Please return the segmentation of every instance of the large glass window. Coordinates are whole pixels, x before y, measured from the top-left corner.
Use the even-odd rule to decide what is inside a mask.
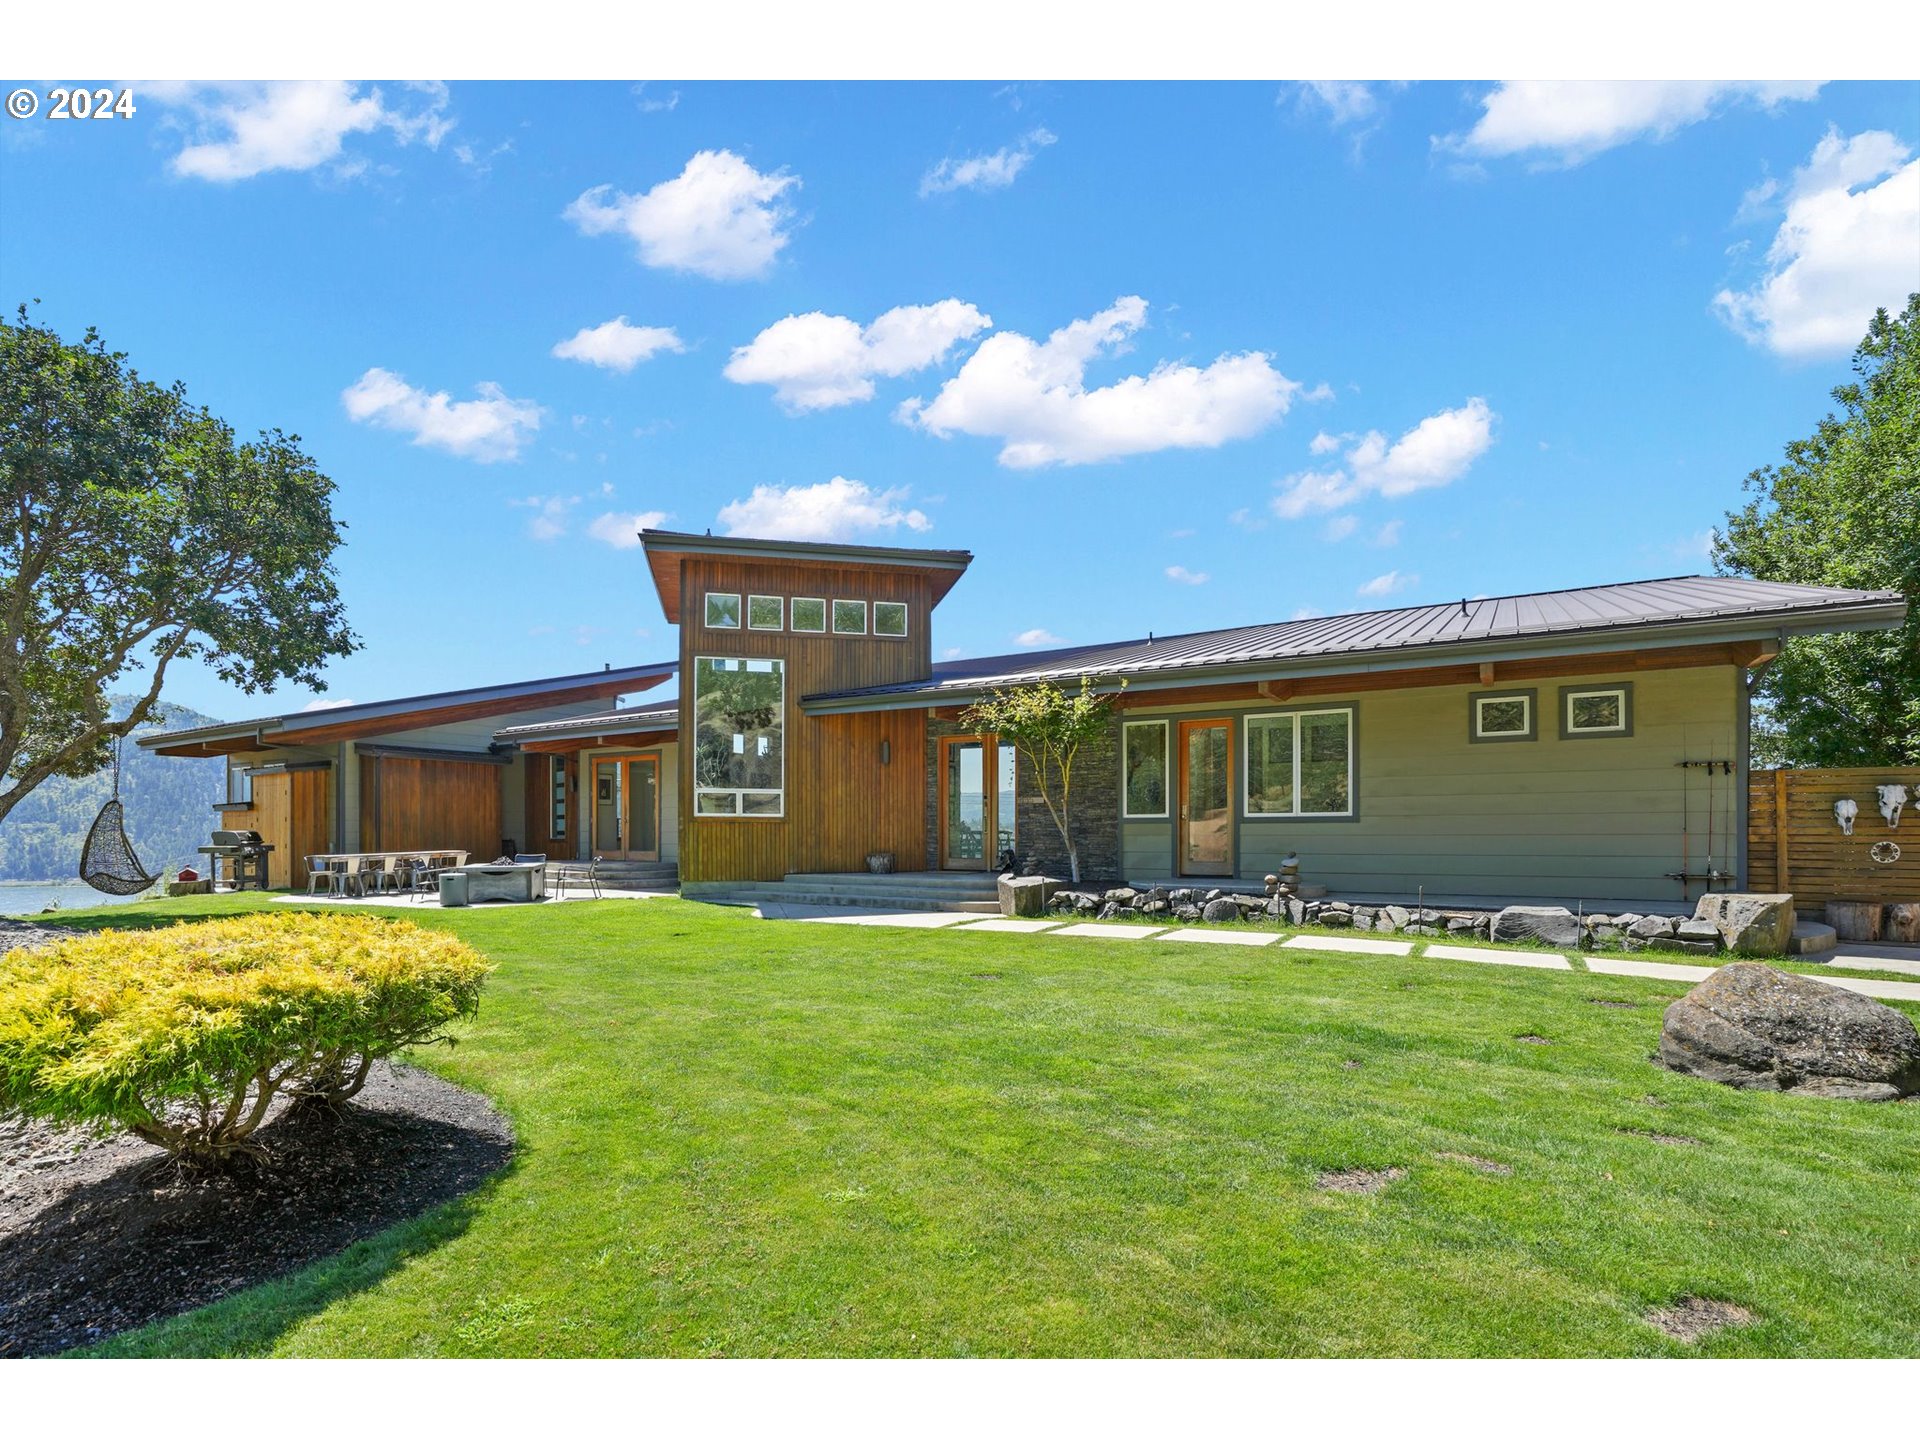
[[[781,816],[784,808],[784,662],[778,659],[733,659],[697,657],[694,678],[695,810],[697,815]]]
[[[1245,814],[1250,815],[1347,815],[1352,813],[1353,713],[1349,709],[1251,716],[1247,720]]]
[[[250,767],[253,762],[236,760],[229,757],[227,764],[227,804],[250,804],[252,800],[252,776]]]
[[[1167,749],[1168,725],[1166,721],[1128,722],[1124,727],[1124,762],[1123,815],[1129,818],[1162,817],[1167,816]]]

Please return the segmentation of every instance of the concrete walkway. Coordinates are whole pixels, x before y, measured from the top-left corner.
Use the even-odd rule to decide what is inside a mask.
[[[1155,940],[1178,943],[1262,947],[1278,944],[1281,948],[1335,953],[1410,957],[1417,947],[1420,958],[1573,973],[1579,972],[1695,984],[1718,969],[1717,963],[1691,964],[1603,955],[1570,956],[1519,948],[1480,947],[1357,936],[1270,932],[1249,928],[1153,927],[1130,923],[1070,922],[1055,918],[1025,919],[986,918],[957,912],[851,911],[844,907],[761,904],[756,912],[763,918],[864,926],[1031,934],[1136,942]],[[1830,953],[1830,966],[1920,975],[1920,959],[1909,959],[1890,947],[1845,947]],[[1920,1003],[1920,983],[1815,973],[1805,977],[1871,997]]]
[[[322,893],[311,895],[300,893],[279,894],[272,897],[277,903],[308,904],[330,908],[375,907],[427,910],[441,909],[437,894],[429,892],[390,892],[361,896],[341,896]],[[589,891],[570,889],[564,894],[549,894],[534,904],[547,904],[599,899],[612,900],[641,900],[675,898],[678,892],[670,890],[648,891],[617,889],[603,885],[598,898]],[[530,902],[506,902],[484,901],[476,905],[449,908],[480,909],[513,908]]]

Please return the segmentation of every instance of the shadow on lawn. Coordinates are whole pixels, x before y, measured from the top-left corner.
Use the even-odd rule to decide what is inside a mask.
[[[381,1065],[344,1115],[318,1108],[288,1108],[258,1133],[266,1163],[198,1181],[182,1180],[147,1146],[126,1137],[77,1145],[70,1132],[16,1136],[8,1197],[0,1216],[0,1355],[47,1355],[92,1343],[101,1354],[251,1354],[266,1351],[292,1325],[460,1235],[514,1151],[511,1128],[483,1097],[417,1070]]]

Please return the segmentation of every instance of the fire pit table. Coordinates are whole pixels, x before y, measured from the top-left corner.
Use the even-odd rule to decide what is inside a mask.
[[[545,864],[496,863],[492,864],[470,864],[442,870],[439,877],[440,902],[443,907],[458,907],[490,901],[526,903],[545,899]]]

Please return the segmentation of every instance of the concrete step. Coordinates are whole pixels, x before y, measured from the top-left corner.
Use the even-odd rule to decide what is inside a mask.
[[[968,892],[991,896],[997,895],[997,877],[976,872],[906,872],[890,874],[875,874],[868,872],[795,872],[784,877],[784,883],[819,888],[837,889],[847,886],[865,889],[926,893]]]
[[[1796,920],[1788,947],[1790,953],[1801,955],[1821,953],[1837,947],[1837,932],[1834,927],[1816,921]]]

